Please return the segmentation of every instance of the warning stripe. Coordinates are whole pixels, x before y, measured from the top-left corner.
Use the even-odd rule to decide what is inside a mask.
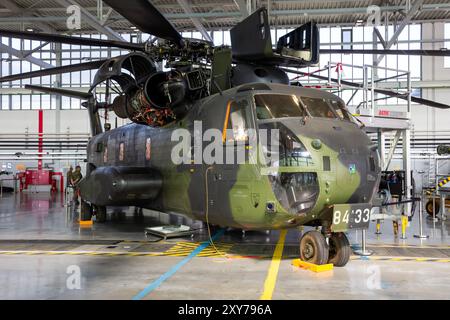
[[[128,256],[139,257],[160,256],[183,257],[188,255],[190,253],[182,252],[175,252],[171,253],[161,252],[111,252],[89,251],[27,251],[22,250],[18,251],[0,251],[0,255],[69,255],[92,256]],[[407,262],[409,261],[414,262],[427,262],[450,263],[450,259],[421,257],[396,257],[374,256],[365,257],[357,256],[352,256],[350,260],[369,260],[378,261]],[[269,256],[251,256],[227,254],[227,257],[233,259],[262,259],[269,258]],[[210,250],[203,253],[203,252],[198,255],[200,257],[223,257],[214,250]]]
[[[438,184],[439,187],[443,187],[445,185],[450,182],[450,176],[447,177],[439,181]],[[437,188],[432,188],[426,191],[426,193],[427,195],[431,195],[436,189]]]
[[[201,244],[197,242],[179,242],[166,251],[162,252],[122,252],[100,251],[55,251],[33,250],[8,250],[0,251],[0,255],[71,255],[94,256],[131,256],[135,257],[142,256],[171,256],[176,257],[183,256],[187,256]],[[221,253],[225,253],[232,248],[233,244],[227,243],[216,243],[216,248],[220,253],[216,251],[216,249],[210,246],[206,247],[198,256],[203,257],[217,257],[221,256]]]
[[[187,256],[196,248],[201,244],[198,242],[177,242],[173,247],[163,253],[163,255],[168,256]],[[204,249],[196,256],[203,257],[218,257],[222,254],[230,250],[233,244],[227,243],[215,243],[217,250],[210,245]]]
[[[163,254],[159,252],[112,252],[90,251],[41,251],[35,250],[37,251],[31,251],[19,250],[17,251],[0,251],[0,255],[69,255],[92,256],[159,256]]]

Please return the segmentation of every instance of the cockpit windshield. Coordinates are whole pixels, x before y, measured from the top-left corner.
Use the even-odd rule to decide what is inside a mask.
[[[330,118],[337,118],[337,117],[328,103],[326,99],[320,98],[305,97],[301,97],[301,100],[305,105],[311,115],[311,116],[315,117]]]
[[[280,118],[289,117],[304,117],[308,115],[305,110],[301,104],[297,96],[293,95],[271,94],[261,94],[253,96],[255,101],[257,118],[261,120]]]
[[[254,96],[257,119],[262,120],[293,117],[304,117],[309,115],[314,117],[345,120],[356,123],[358,123],[349,112],[345,106],[344,102],[338,99],[307,97],[303,96],[299,97],[295,95],[281,94],[258,94]]]

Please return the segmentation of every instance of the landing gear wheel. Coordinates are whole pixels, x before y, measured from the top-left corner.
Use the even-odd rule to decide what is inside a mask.
[[[91,220],[93,211],[92,205],[82,200],[81,201],[80,216],[80,220],[83,221],[87,221]]]
[[[107,210],[105,206],[96,206],[96,222],[102,223],[106,221],[107,217]]]
[[[425,207],[426,211],[430,217],[433,217],[433,201],[432,199],[427,202]],[[440,203],[439,201],[435,201],[435,205],[436,217],[440,211]]]
[[[328,263],[332,263],[335,267],[341,267],[346,265],[350,258],[351,250],[349,242],[345,234],[341,232],[336,233],[332,233],[329,239],[329,256]]]
[[[303,235],[300,241],[300,257],[303,261],[319,265],[326,264],[328,261],[329,250],[324,236],[320,232],[316,231],[309,231]]]

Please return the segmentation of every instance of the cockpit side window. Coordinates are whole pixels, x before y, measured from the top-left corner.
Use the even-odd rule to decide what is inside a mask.
[[[335,112],[342,120],[346,120],[354,123],[358,125],[360,125],[359,124],[355,117],[351,114],[342,101],[338,100],[330,99],[329,102],[332,107],[335,111]]]
[[[249,105],[248,100],[244,99],[237,102],[235,101],[230,101],[227,106],[226,116],[224,125],[223,136],[223,142],[248,142],[249,138],[248,130],[250,126],[249,125]]]
[[[309,112],[313,117],[332,118],[337,118],[336,114],[334,113],[332,109],[329,105],[326,99],[321,98],[301,97],[301,100],[305,105]]]
[[[349,114],[345,107],[344,103],[341,101],[336,100],[332,99],[329,99],[328,101],[335,112],[341,120],[346,120],[351,121]]]
[[[272,94],[259,94],[254,96],[256,110],[257,120],[263,120],[290,117],[303,117],[307,116],[306,111],[300,103],[298,97],[294,95]]]

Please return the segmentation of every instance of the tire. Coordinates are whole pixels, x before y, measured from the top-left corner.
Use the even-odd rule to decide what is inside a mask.
[[[107,217],[107,208],[104,206],[96,206],[96,222],[102,223],[106,221]]]
[[[329,239],[329,254],[328,263],[332,263],[335,267],[342,267],[346,265],[350,259],[351,251],[350,245],[348,240],[345,234],[341,232],[333,233]]]
[[[83,221],[87,221],[91,220],[93,210],[91,205],[86,202],[82,200],[81,202],[80,215],[80,219]]]
[[[425,209],[429,216],[432,217],[433,217],[433,198],[426,203]],[[436,217],[439,214],[440,210],[440,201],[436,200],[435,199],[435,203]]]
[[[300,241],[300,257],[303,261],[319,265],[326,264],[328,261],[329,250],[324,236],[320,232],[316,231],[309,231],[303,235]]]

